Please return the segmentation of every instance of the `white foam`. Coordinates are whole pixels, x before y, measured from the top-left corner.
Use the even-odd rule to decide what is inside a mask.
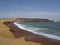
[[[48,28],[35,28],[35,30],[48,30]]]
[[[49,34],[41,33],[43,32],[38,33],[35,31],[25,28],[24,27],[23,25],[19,24],[16,22],[13,23],[17,26],[17,27],[25,30],[25,31],[29,31],[36,34],[45,36],[46,37],[58,40],[60,40],[60,37],[58,36],[53,35]]]
[[[24,29],[22,30],[33,32],[33,30],[31,30],[26,28],[25,29],[23,25],[19,24],[16,22],[13,23],[19,28]]]
[[[49,34],[41,33],[39,34],[42,35],[46,37],[58,40],[60,40],[60,37],[58,36],[53,35]]]

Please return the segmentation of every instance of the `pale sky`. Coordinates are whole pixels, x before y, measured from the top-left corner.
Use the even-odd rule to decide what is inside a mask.
[[[19,18],[44,18],[56,21],[60,21],[60,0],[0,0],[0,18],[16,18],[14,17]]]

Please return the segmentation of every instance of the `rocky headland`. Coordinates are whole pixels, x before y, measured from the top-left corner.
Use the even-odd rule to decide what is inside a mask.
[[[47,19],[35,18],[16,18],[15,22],[16,21],[21,22],[27,22],[25,21],[30,22],[55,22],[52,20]]]

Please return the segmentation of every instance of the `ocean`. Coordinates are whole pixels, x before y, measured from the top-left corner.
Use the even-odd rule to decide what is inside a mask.
[[[60,42],[60,22],[14,22],[14,24],[18,26],[18,27],[27,31],[29,31],[36,34],[44,36],[48,38],[55,39],[55,40],[59,40]]]

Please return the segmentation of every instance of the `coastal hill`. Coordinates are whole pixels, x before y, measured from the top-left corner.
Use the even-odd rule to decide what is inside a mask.
[[[47,19],[35,18],[0,18],[0,20],[1,20],[5,22],[9,22],[7,21],[14,22],[26,22],[24,21],[31,22],[55,22],[52,20]]]
[[[15,37],[11,31],[10,33],[9,27],[2,23],[7,22],[11,22],[15,20],[17,18],[0,18],[0,45],[41,45],[43,44],[32,42],[28,42],[24,40],[24,37],[19,38],[15,38]]]
[[[19,22],[21,21],[25,22],[23,21],[32,22],[55,22],[52,20],[47,19],[35,18],[18,18],[15,20]]]

